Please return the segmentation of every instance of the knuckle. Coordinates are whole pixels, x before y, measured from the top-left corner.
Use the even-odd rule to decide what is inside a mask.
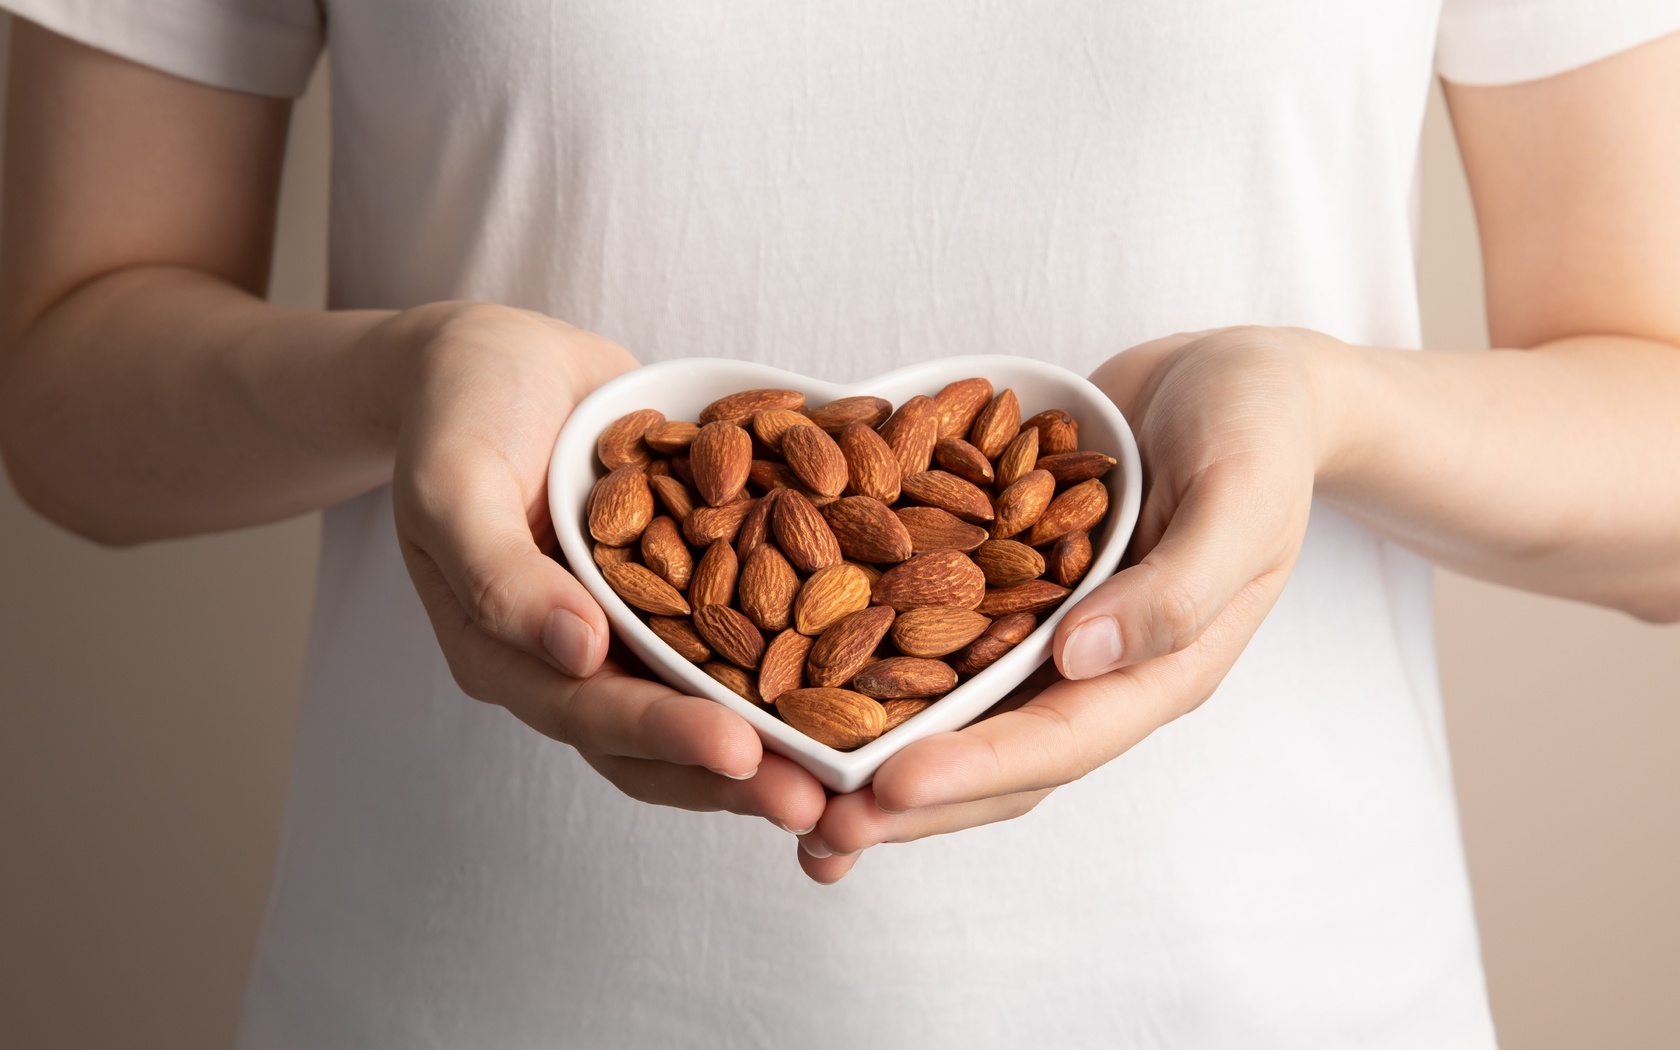
[[[1151,638],[1156,652],[1178,652],[1191,645],[1202,632],[1204,621],[1201,598],[1183,582],[1162,582],[1154,592],[1151,608]]]
[[[497,637],[505,637],[517,617],[517,583],[512,577],[501,571],[475,571],[469,571],[469,609],[474,623],[487,633]]]

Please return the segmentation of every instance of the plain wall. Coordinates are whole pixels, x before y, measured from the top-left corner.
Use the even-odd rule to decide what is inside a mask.
[[[117,552],[100,549],[45,524],[0,487],[0,1047],[32,1048],[134,1046],[190,1049],[229,1046],[275,858],[301,673],[318,532],[314,516],[241,533]],[[1680,765],[1668,757],[1680,726],[1680,629],[1647,627],[1613,612],[1523,595],[1443,574],[1438,599],[1442,669],[1464,824],[1497,1024],[1507,1048],[1674,1048],[1680,1036],[1680,909],[1672,889],[1680,884]],[[1422,281],[1428,345],[1469,349],[1485,345],[1475,234],[1456,154],[1437,99],[1427,126]],[[320,305],[324,288],[327,150],[324,76],[295,111],[272,296],[292,306]]]

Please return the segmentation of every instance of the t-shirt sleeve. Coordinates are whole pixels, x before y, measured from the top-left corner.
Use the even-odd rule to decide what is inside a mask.
[[[324,42],[324,19],[319,0],[0,0],[0,6],[73,40],[180,77],[223,88],[276,97],[295,97],[302,94]]]
[[[1436,49],[1436,70],[1443,78],[1460,83],[1491,85],[1533,80],[1564,72],[1680,30],[1680,0],[1444,0]]]

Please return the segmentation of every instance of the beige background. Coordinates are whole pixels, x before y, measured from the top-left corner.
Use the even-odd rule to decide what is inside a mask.
[[[229,1046],[275,855],[306,634],[317,529],[314,517],[230,535],[113,553],[47,526],[0,485],[0,1048]],[[1680,763],[1670,758],[1680,722],[1680,629],[1644,626],[1612,612],[1517,594],[1443,574],[1438,599],[1442,668],[1468,847],[1496,1018],[1506,1048],[1680,1047],[1680,820]],[[1429,346],[1485,346],[1475,235],[1458,161],[1437,99],[1427,131],[1422,281]],[[273,297],[295,306],[322,302],[327,178],[325,84],[320,76],[296,113],[284,194]]]

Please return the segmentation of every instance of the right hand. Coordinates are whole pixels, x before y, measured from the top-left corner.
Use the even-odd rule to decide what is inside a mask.
[[[403,557],[455,680],[468,696],[505,707],[527,726],[573,747],[617,788],[642,801],[693,810],[719,810],[758,815],[796,834],[813,827],[823,810],[825,791],[810,774],[782,757],[766,753],[748,722],[712,700],[687,696],[606,662],[609,625],[589,593],[543,547],[554,548],[546,494],[547,465],[557,434],[573,407],[594,388],[638,363],[610,341],[536,313],[476,304],[435,304],[398,314],[368,335],[403,362],[407,380],[400,415],[393,487],[396,528]]]

